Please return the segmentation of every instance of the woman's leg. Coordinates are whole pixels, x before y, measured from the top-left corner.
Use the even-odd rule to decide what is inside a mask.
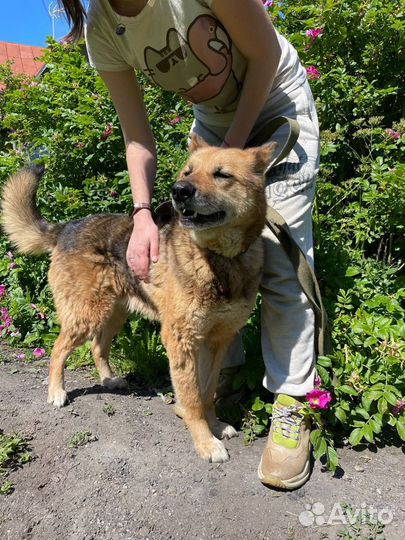
[[[314,313],[297,279],[296,272],[288,256],[272,232],[266,227],[263,233],[265,249],[265,260],[263,277],[261,286],[262,298],[262,350],[266,371],[263,384],[270,392],[287,394],[291,396],[302,396],[313,389],[314,373]],[[319,133],[316,113],[309,88],[305,84],[280,114],[296,117],[300,125],[300,135],[292,153],[284,161],[269,172],[266,193],[268,204],[280,213],[288,225],[292,237],[306,255],[309,262],[313,265],[312,209],[315,187],[315,182],[319,167]],[[281,145],[285,136],[280,129],[276,136]]]
[[[302,407],[300,398],[313,388],[315,367],[314,346],[315,324],[314,313],[298,281],[295,269],[285,251],[271,231],[266,228],[263,234],[265,249],[265,263],[261,287],[262,293],[262,349],[265,366],[264,386],[276,395],[268,441],[259,465],[258,474],[263,483],[280,488],[293,489],[303,484],[310,476],[310,422],[299,413]],[[305,84],[293,97],[291,104],[279,114],[295,117],[298,121],[301,129],[299,139],[292,152],[284,162],[269,171],[266,192],[268,204],[280,213],[288,225],[292,237],[305,254],[309,263],[313,265],[312,210],[316,177],[319,166],[319,133],[316,113],[309,87]],[[283,137],[278,132],[276,137]]]

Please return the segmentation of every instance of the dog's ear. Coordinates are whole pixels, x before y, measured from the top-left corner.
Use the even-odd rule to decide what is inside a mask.
[[[194,133],[192,133],[190,137],[189,148],[189,152],[192,153],[201,148],[207,147],[209,146],[207,142],[200,136]]]
[[[258,147],[250,148],[248,151],[253,154],[254,158],[255,170],[257,172],[263,172],[267,167],[270,163],[274,155],[276,150],[279,146],[277,142],[270,142]]]

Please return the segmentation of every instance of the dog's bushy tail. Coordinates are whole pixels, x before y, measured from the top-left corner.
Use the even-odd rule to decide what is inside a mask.
[[[30,254],[41,254],[52,251],[57,242],[58,235],[63,228],[63,224],[51,224],[45,221],[40,215],[36,205],[36,194],[39,182],[44,170],[44,165],[34,165],[18,172],[9,178],[3,189],[1,204],[2,212],[1,220],[4,230],[12,242],[21,253]]]

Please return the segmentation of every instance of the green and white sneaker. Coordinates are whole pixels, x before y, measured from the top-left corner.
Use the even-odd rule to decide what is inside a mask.
[[[261,482],[269,486],[291,490],[299,487],[307,481],[310,475],[310,454],[311,450],[310,435],[310,420],[301,413],[302,404],[290,395],[278,394],[274,403],[271,425],[267,443],[258,468],[258,475]]]

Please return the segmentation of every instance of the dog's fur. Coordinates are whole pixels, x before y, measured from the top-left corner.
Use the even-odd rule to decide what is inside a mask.
[[[213,399],[223,358],[232,339],[247,319],[255,301],[262,269],[263,248],[260,236],[265,220],[264,171],[274,151],[275,144],[244,150],[211,148],[197,137],[193,137],[190,149],[191,154],[173,189],[173,202],[177,216],[160,231],[160,257],[158,263],[152,265],[149,283],[139,282],[128,268],[125,253],[132,227],[132,220],[126,215],[98,215],[63,224],[50,224],[41,218],[35,203],[38,182],[42,172],[38,167],[24,170],[10,178],[4,188],[2,202],[4,228],[14,245],[23,253],[51,253],[49,280],[62,330],[53,347],[50,364],[48,402],[60,408],[67,400],[63,376],[65,361],[74,349],[88,340],[92,339],[92,353],[103,385],[112,388],[125,386],[125,380],[113,376],[108,361],[111,342],[130,313],[135,311],[147,317],[161,321],[161,335],[169,357],[172,381],[197,451],[202,458],[217,462],[227,461],[228,453],[219,438],[235,436],[236,432],[231,426],[218,422],[214,414]]]

